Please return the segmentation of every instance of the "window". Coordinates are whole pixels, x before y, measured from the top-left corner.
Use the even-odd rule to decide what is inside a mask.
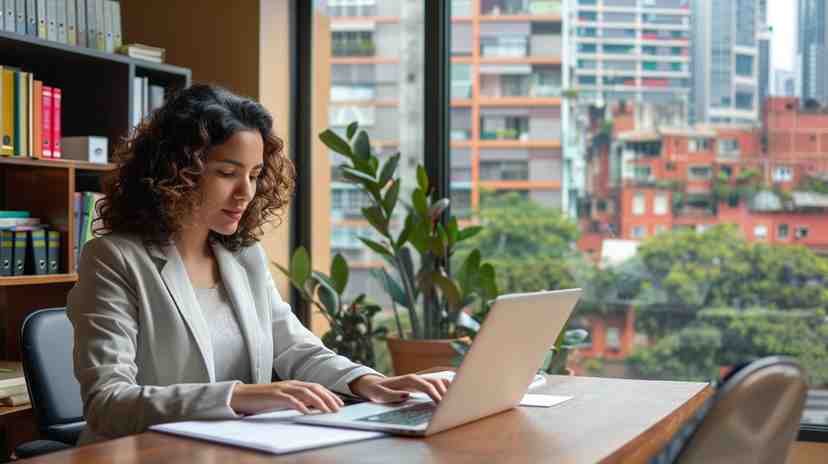
[[[645,198],[645,193],[634,193],[632,210],[634,215],[644,215],[646,211]]]
[[[668,194],[664,192],[659,192],[655,194],[654,205],[654,213],[657,215],[666,215],[668,212]]]
[[[783,166],[778,166],[774,168],[772,177],[774,182],[789,182],[793,180],[793,169],[789,167]]]
[[[621,347],[621,330],[617,327],[608,327],[606,333],[606,346],[609,350],[614,351],[620,351]]]
[[[777,228],[777,238],[781,240],[785,240],[788,239],[789,233],[789,228],[788,224],[779,224]]]
[[[754,232],[754,237],[758,240],[765,240],[767,237],[768,230],[766,225],[760,225],[755,225],[754,229],[753,234]]]
[[[740,55],[736,54],[736,74],[740,76],[747,77],[752,77],[753,73],[753,57],[746,55]]]
[[[634,179],[641,181],[645,181],[649,180],[651,175],[651,171],[652,171],[650,166],[645,166],[636,165],[634,168]]]
[[[804,226],[797,226],[795,230],[795,238],[798,239],[803,239],[808,237],[809,232],[809,228]]]
[[[646,226],[636,226],[632,228],[631,233],[632,237],[636,239],[642,239],[646,237]]]
[[[718,142],[718,154],[739,154],[740,148],[738,139],[720,139]]]
[[[735,94],[735,106],[737,109],[748,110],[752,110],[753,106],[754,95],[752,91],[751,92],[737,91]]]
[[[711,146],[711,139],[705,138],[690,138],[688,141],[688,152],[697,152],[706,151],[710,150]]]
[[[710,166],[690,166],[688,169],[688,176],[690,180],[706,180],[712,178],[712,170]]]

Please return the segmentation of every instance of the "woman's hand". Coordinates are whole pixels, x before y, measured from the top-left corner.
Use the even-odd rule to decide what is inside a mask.
[[[251,414],[282,407],[296,410],[309,415],[311,407],[324,412],[337,412],[344,403],[338,396],[320,384],[290,380],[266,384],[236,384],[231,395],[230,406],[237,414]]]
[[[368,374],[353,380],[349,385],[352,392],[372,402],[379,403],[388,403],[404,401],[409,398],[411,391],[419,391],[428,394],[435,402],[439,402],[447,390],[450,381],[445,379],[428,378],[413,374],[394,377],[381,377],[376,375]]]

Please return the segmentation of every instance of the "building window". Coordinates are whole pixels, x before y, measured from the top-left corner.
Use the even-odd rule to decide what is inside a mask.
[[[767,237],[768,230],[766,225],[756,225],[754,228],[754,237],[758,240],[765,240]]]
[[[710,150],[711,146],[711,139],[703,138],[691,138],[688,142],[688,152],[698,152]]]
[[[651,175],[651,166],[645,166],[635,165],[634,168],[634,178],[639,181],[646,181],[650,179]]]
[[[654,213],[657,215],[666,215],[668,212],[668,197],[667,193],[663,192],[659,192],[655,194],[654,205]]]
[[[788,239],[789,231],[789,226],[786,224],[779,224],[777,230],[777,238],[781,240],[785,240]]]
[[[632,211],[634,215],[644,215],[646,211],[645,198],[645,193],[635,193],[633,200],[633,204]]]
[[[774,182],[789,182],[793,180],[793,169],[789,167],[785,166],[779,166],[774,168],[772,177]]]
[[[688,176],[690,180],[706,180],[711,178],[712,174],[712,170],[710,166],[690,166],[688,169]]]
[[[802,226],[797,226],[795,230],[795,238],[798,239],[803,239],[808,237],[808,233],[809,231],[808,227]]]
[[[743,92],[737,91],[735,94],[735,107],[738,109],[749,110],[753,110],[753,101],[754,97],[752,92]]]
[[[636,239],[642,239],[646,237],[646,227],[644,226],[636,226],[632,228],[631,233],[632,237]]]
[[[719,154],[738,154],[740,149],[739,143],[739,139],[722,139],[718,141],[718,150]]]
[[[606,346],[609,350],[614,351],[620,351],[621,347],[621,333],[619,328],[615,327],[608,327],[606,333]]]
[[[736,54],[736,74],[740,76],[752,77],[753,73],[753,57],[746,55],[740,55]]]

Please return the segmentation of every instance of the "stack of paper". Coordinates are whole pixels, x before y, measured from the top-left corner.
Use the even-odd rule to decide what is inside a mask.
[[[387,436],[380,432],[364,431],[302,425],[293,423],[292,418],[302,414],[291,409],[245,417],[240,420],[214,421],[193,421],[164,424],[149,427],[152,430],[273,453],[280,454]]]
[[[17,362],[0,362],[0,405],[16,406],[30,403],[21,363]]]

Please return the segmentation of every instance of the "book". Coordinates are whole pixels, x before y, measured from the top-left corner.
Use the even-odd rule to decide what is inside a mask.
[[[57,37],[57,41],[61,43],[68,43],[67,38],[66,20],[67,10],[67,0],[56,0],[56,7],[55,7],[57,14],[56,19]]]
[[[28,245],[28,232],[24,230],[13,229],[13,254],[12,275],[16,276],[25,274],[25,268]]]
[[[15,29],[18,34],[26,35],[26,0],[16,0],[16,9],[15,14],[16,22]]]
[[[40,218],[30,218],[0,218],[0,228],[7,228],[21,226],[35,226],[40,224]]]
[[[155,85],[149,85],[149,110],[153,111],[163,106],[165,90],[163,86]]]
[[[27,393],[27,390],[25,382],[22,384],[8,387],[0,388],[0,398],[2,398],[10,396],[23,394]]]
[[[132,127],[137,127],[140,123],[142,119],[142,110],[143,106],[142,97],[142,79],[139,77],[133,77],[132,88],[132,104],[131,123]]]
[[[41,151],[43,158],[52,158],[52,121],[53,87],[44,85],[42,88],[42,119],[41,142],[42,146]]]
[[[48,270],[47,243],[46,240],[46,230],[42,229],[38,230],[34,230],[29,233],[30,238],[28,247],[30,255],[30,259],[28,259],[27,273],[34,275],[43,275],[47,274]]]
[[[62,106],[62,89],[53,86],[52,91],[52,115],[51,128],[52,132],[51,137],[51,154],[52,158],[61,158],[61,144],[62,130],[61,126]]]
[[[87,33],[87,38],[86,47],[94,49],[96,48],[97,38],[96,8],[96,0],[85,0],[86,11],[85,16],[85,21]]]
[[[43,83],[38,80],[33,80],[32,93],[30,100],[32,105],[31,139],[31,156],[35,158],[41,158],[43,155],[43,110]]]
[[[29,127],[28,106],[29,100],[28,93],[30,74],[22,71],[14,71],[14,78],[15,91],[14,112],[15,121],[14,126],[14,155],[19,157],[22,156],[29,156],[29,149],[28,145],[29,137],[28,131]]]
[[[57,0],[45,0],[46,4],[47,32],[47,39],[51,41],[58,41],[57,18]]]
[[[105,51],[105,36],[104,13],[104,4],[105,0],[93,0],[95,3],[95,13],[96,33],[95,48],[100,51]]]
[[[7,156],[12,156],[14,153],[14,105],[15,98],[14,71],[4,66],[2,69],[2,118],[3,122],[2,131],[2,145],[0,145],[0,155]]]
[[[122,27],[121,8],[120,1],[114,0],[112,2],[112,20],[113,42],[113,51],[117,49],[122,46]]]
[[[165,54],[165,49],[138,43],[132,43],[120,46],[116,51],[119,53],[132,57],[160,63],[164,62]]]
[[[27,218],[31,217],[31,213],[28,211],[6,210],[0,210],[0,218]]]
[[[38,27],[36,9],[36,0],[26,0],[26,34],[32,36],[37,36],[37,31]]]
[[[25,386],[26,384],[21,362],[11,361],[2,361],[0,364],[0,389],[2,389],[19,386]]]
[[[73,215],[75,236],[72,238],[73,242],[72,245],[75,258],[75,267],[74,271],[77,272],[79,261],[79,255],[82,233],[82,196],[82,192],[73,192]]]
[[[8,230],[0,231],[0,276],[9,276],[13,275],[13,257],[14,235],[13,231]]]
[[[20,406],[30,404],[30,399],[27,393],[22,393],[20,394],[12,395],[4,397],[0,397],[0,405],[9,406]]]
[[[15,12],[16,8],[16,0],[5,0],[5,12],[4,27],[5,31],[10,32],[16,32],[16,16]]]
[[[111,53],[114,52],[112,24],[112,4],[111,0],[103,0],[103,15],[104,37],[104,50]]]

